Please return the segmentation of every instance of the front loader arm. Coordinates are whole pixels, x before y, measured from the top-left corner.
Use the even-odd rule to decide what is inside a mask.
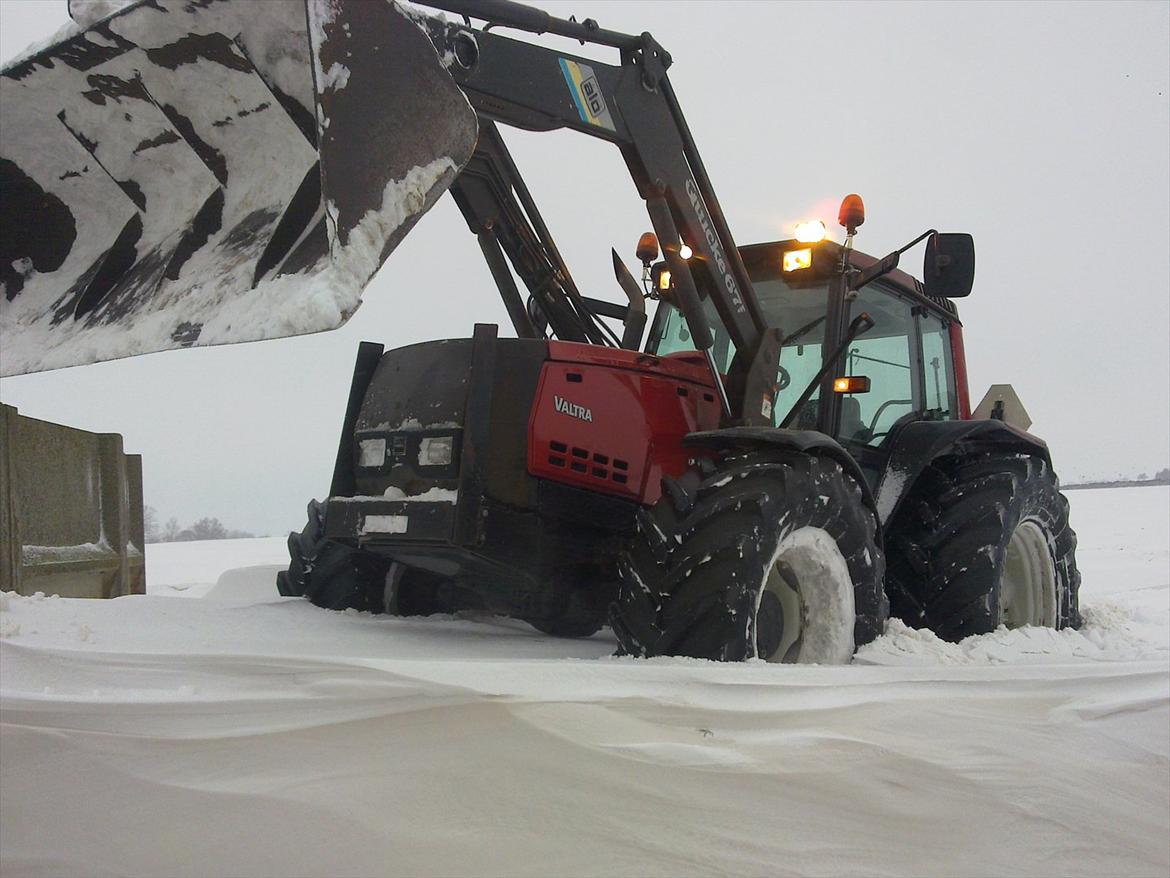
[[[740,396],[745,376],[767,328],[759,305],[666,73],[671,57],[647,34],[635,36],[602,30],[594,24],[563,21],[515,3],[475,0],[443,0],[426,5],[535,33],[550,32],[621,49],[621,63],[615,66],[561,52],[467,25],[430,20],[427,26],[439,55],[449,60],[448,70],[480,117],[535,131],[567,128],[614,143],[621,151],[680,287],[685,287],[691,273],[678,255],[680,235],[710,271],[712,301],[739,354],[730,377],[733,398]],[[695,307],[688,316],[698,347],[708,334]]]
[[[476,235],[519,337],[535,337],[539,335],[501,255],[505,255],[536,302],[555,335],[562,340],[605,344],[609,342],[581,296],[494,123],[481,119],[479,139],[472,157],[451,188],[451,194],[472,231]]]

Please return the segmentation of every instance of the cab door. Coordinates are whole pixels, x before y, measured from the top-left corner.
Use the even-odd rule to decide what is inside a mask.
[[[870,390],[865,393],[835,395],[834,405],[838,407],[836,438],[855,456],[873,487],[888,458],[888,440],[902,424],[917,420],[947,420],[959,418],[948,322],[902,291],[877,281],[864,287],[850,304],[849,320],[865,311],[874,321],[874,326],[857,338],[843,355],[837,376],[869,377]]]
[[[951,338],[951,322],[919,306],[917,313],[919,334],[922,351],[925,417],[930,420],[961,420],[959,408]]]
[[[838,395],[837,404],[840,408],[837,439],[853,449],[878,447],[895,425],[913,418],[925,409],[921,381],[921,359],[913,304],[890,288],[874,282],[863,288],[851,304],[850,319],[865,311],[874,321],[873,327],[855,339],[843,355],[839,376],[869,378],[869,392]]]

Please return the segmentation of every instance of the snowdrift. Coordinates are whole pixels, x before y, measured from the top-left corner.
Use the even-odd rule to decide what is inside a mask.
[[[614,659],[607,633],[581,641],[553,640],[515,621],[475,617],[400,619],[321,611],[301,600],[278,598],[268,584],[283,549],[279,539],[150,547],[151,594],[104,602],[6,596],[0,606],[0,870],[6,875],[550,875],[634,874],[855,875],[865,874],[1160,875],[1170,870],[1170,489],[1139,488],[1078,492],[1071,497],[1080,546],[1086,626],[1081,632],[1004,631],[950,645],[896,622],[847,667],[722,665],[699,661]]]

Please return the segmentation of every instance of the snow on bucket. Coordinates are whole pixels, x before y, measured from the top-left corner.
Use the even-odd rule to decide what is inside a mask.
[[[180,347],[247,341],[335,329],[359,307],[361,291],[400,240],[452,182],[473,151],[477,133],[475,115],[417,22],[393,4],[334,0],[258,4],[248,0],[149,0],[120,8],[94,22],[94,4],[74,5],[82,31],[0,70],[0,187],[4,202],[0,240],[0,338],[3,374],[19,374]]]

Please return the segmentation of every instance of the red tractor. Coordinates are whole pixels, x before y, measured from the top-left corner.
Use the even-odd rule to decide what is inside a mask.
[[[625,654],[841,663],[881,632],[889,612],[951,640],[1008,625],[1078,625],[1075,541],[1045,443],[999,419],[971,420],[961,327],[952,299],[969,294],[975,268],[971,236],[928,232],[910,245],[927,240],[923,284],[897,269],[900,251],[878,260],[851,249],[864,209],[855,195],[841,207],[847,245],[821,240],[736,247],[665,73],[671,57],[649,37],[614,34],[515,5],[450,1],[433,5],[522,30],[547,31],[620,48],[623,62],[613,68],[463,24],[429,23],[431,39],[479,118],[477,149],[450,189],[481,247],[511,318],[516,338],[498,338],[496,326],[478,325],[472,338],[424,343],[390,351],[365,343],[359,353],[329,500],[311,504],[307,528],[290,537],[291,566],[278,580],[282,595],[304,594],[320,606],[418,614],[476,608],[525,619],[544,632],[581,637],[610,623]],[[537,129],[571,128],[618,145],[655,226],[639,245],[644,288],[613,253],[616,279],[627,300],[621,306],[579,293],[497,130],[496,121]],[[646,299],[658,302],[643,344]]]
[[[271,4],[141,0],[4,69],[0,169],[10,230],[0,242],[5,372],[20,372],[168,348],[264,338],[337,326],[357,307],[360,289],[422,213],[448,188],[478,241],[516,336],[480,324],[471,337],[390,349],[360,346],[329,495],[290,542],[291,562],[277,586],[322,606],[416,615],[476,608],[524,619],[544,632],[583,637],[609,623],[626,654],[841,663],[880,633],[890,613],[951,640],[1003,626],[1079,624],[1074,537],[1046,444],[1001,418],[972,419],[956,300],[970,293],[975,270],[971,236],[931,231],[881,260],[852,249],[864,212],[856,195],[843,203],[844,246],[822,239],[737,246],[666,73],[673,59],[649,34],[627,35],[504,0],[429,0],[456,20],[391,3],[327,0]],[[654,228],[638,245],[641,281],[613,254],[620,304],[580,292],[495,126],[572,130],[612,143],[620,151]],[[507,36],[505,30],[554,35],[619,52],[611,65]],[[923,281],[897,270],[902,252],[925,240]]]

